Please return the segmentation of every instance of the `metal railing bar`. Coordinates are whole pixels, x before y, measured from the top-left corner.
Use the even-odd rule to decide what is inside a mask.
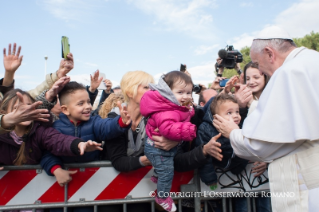
[[[256,212],[256,203],[255,198],[252,198],[252,211],[255,212]]]
[[[123,212],[127,212],[127,204],[125,202],[123,205]]]
[[[229,211],[232,212],[233,212],[233,208],[232,205],[233,207],[232,202],[232,198],[229,198]]]
[[[154,198],[138,198],[134,199],[119,199],[109,200],[89,201],[85,201],[62,203],[48,203],[33,205],[35,204],[27,205],[18,205],[0,206],[0,211],[3,210],[10,210],[37,209],[55,208],[72,207],[78,207],[91,206],[98,205],[96,206],[105,205],[123,204],[126,203],[126,204],[135,203],[150,202],[154,201]],[[191,199],[193,198],[174,197],[173,200],[184,199]]]
[[[155,212],[155,201],[152,201],[151,204],[151,211],[154,212]]]
[[[207,201],[204,201],[204,206],[205,212],[208,212],[208,206]]]
[[[247,212],[251,212],[251,202],[250,197],[245,198],[247,199]]]
[[[94,162],[79,163],[75,163],[65,164],[65,167],[68,168],[85,168],[102,167],[113,167],[111,162],[109,161],[92,161]],[[3,171],[4,170],[20,170],[41,169],[43,168],[39,165],[28,165],[16,166],[12,166],[0,165],[4,167]]]
[[[227,212],[227,199],[226,198],[222,198],[222,204],[223,212]]]

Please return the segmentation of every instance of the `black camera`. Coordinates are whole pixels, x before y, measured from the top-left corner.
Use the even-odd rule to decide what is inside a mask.
[[[219,50],[218,55],[222,60],[221,64],[216,63],[215,68],[216,66],[216,69],[220,67],[224,67],[229,69],[233,69],[236,65],[236,63],[241,63],[243,60],[243,55],[239,51],[234,49],[233,45],[228,45],[223,49]]]
[[[193,87],[193,92],[195,92],[197,94],[201,92],[202,86],[201,86],[198,84],[194,84]]]

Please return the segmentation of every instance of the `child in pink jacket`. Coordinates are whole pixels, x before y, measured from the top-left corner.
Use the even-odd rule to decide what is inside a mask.
[[[185,141],[192,141],[196,136],[196,126],[190,123],[190,119],[194,114],[194,110],[190,103],[191,103],[193,84],[191,78],[183,72],[177,71],[172,71],[162,77],[157,85],[150,84],[151,90],[145,93],[141,99],[140,104],[140,109],[141,113],[144,117],[149,118],[146,127],[146,132],[148,137],[146,140],[144,152],[147,157],[151,162],[154,168],[154,176],[150,179],[155,183],[157,183],[157,194],[155,201],[167,211],[176,211],[176,207],[173,201],[169,195],[174,174],[174,158],[177,151],[177,146],[168,151],[165,151],[154,147],[154,142],[151,140],[153,135],[159,136],[163,136],[168,139],[178,142]]]

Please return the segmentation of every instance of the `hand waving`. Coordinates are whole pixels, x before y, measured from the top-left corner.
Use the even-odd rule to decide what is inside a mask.
[[[123,108],[120,101],[119,102],[118,100],[117,105],[120,110],[120,113],[122,120],[124,124],[129,125],[131,123],[131,119],[130,115],[129,115],[127,110],[127,106],[124,105]]]
[[[111,91],[112,86],[112,82],[110,80],[106,79],[102,81],[105,83],[106,88],[105,92],[106,90],[106,93],[110,93]]]
[[[231,90],[236,84],[239,80],[238,76],[236,75],[232,77],[231,77],[227,83],[226,83],[225,88],[225,92],[227,95],[230,91],[231,93]]]
[[[94,93],[95,91],[100,85],[103,79],[103,77],[100,77],[99,79],[99,70],[98,70],[94,72],[93,77],[91,74],[90,76],[91,80],[90,85],[90,89],[89,87],[90,92]]]
[[[57,81],[56,81],[50,89],[50,90],[47,91],[45,96],[48,101],[50,102],[54,101],[53,100],[57,95],[64,87],[66,84],[70,82],[70,77],[68,76],[66,76],[61,78]]]
[[[15,72],[19,67],[21,64],[23,57],[24,56],[20,56],[21,46],[18,47],[18,51],[16,53],[16,43],[14,43],[13,46],[13,50],[11,53],[11,44],[9,44],[8,51],[8,56],[6,53],[6,48],[3,49],[3,53],[4,59],[3,58],[4,66],[5,70],[8,72],[15,73]]]

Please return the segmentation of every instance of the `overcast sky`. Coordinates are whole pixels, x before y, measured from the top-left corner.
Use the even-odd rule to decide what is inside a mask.
[[[78,0],[11,0],[0,2],[0,47],[3,48],[14,42],[22,46],[23,63],[16,73],[16,86],[26,90],[31,89],[44,80],[44,56],[48,55],[47,72],[53,72],[57,70],[61,56],[61,36],[68,36],[75,59],[75,67],[70,74],[73,80],[78,80],[85,83],[85,77],[89,83],[89,75],[97,69],[106,74],[107,78],[112,80],[114,86],[119,84],[122,76],[125,72],[135,70],[142,70],[152,74],[156,79],[163,73],[178,69],[181,63],[186,63],[195,83],[201,82],[206,84],[214,79],[214,65],[218,50],[232,43],[237,50],[251,44],[253,36],[268,25],[278,25],[284,27],[292,37],[301,37],[313,31],[319,32],[319,0],[280,0],[255,1],[221,0]],[[3,77],[4,69],[1,65],[0,73]]]

